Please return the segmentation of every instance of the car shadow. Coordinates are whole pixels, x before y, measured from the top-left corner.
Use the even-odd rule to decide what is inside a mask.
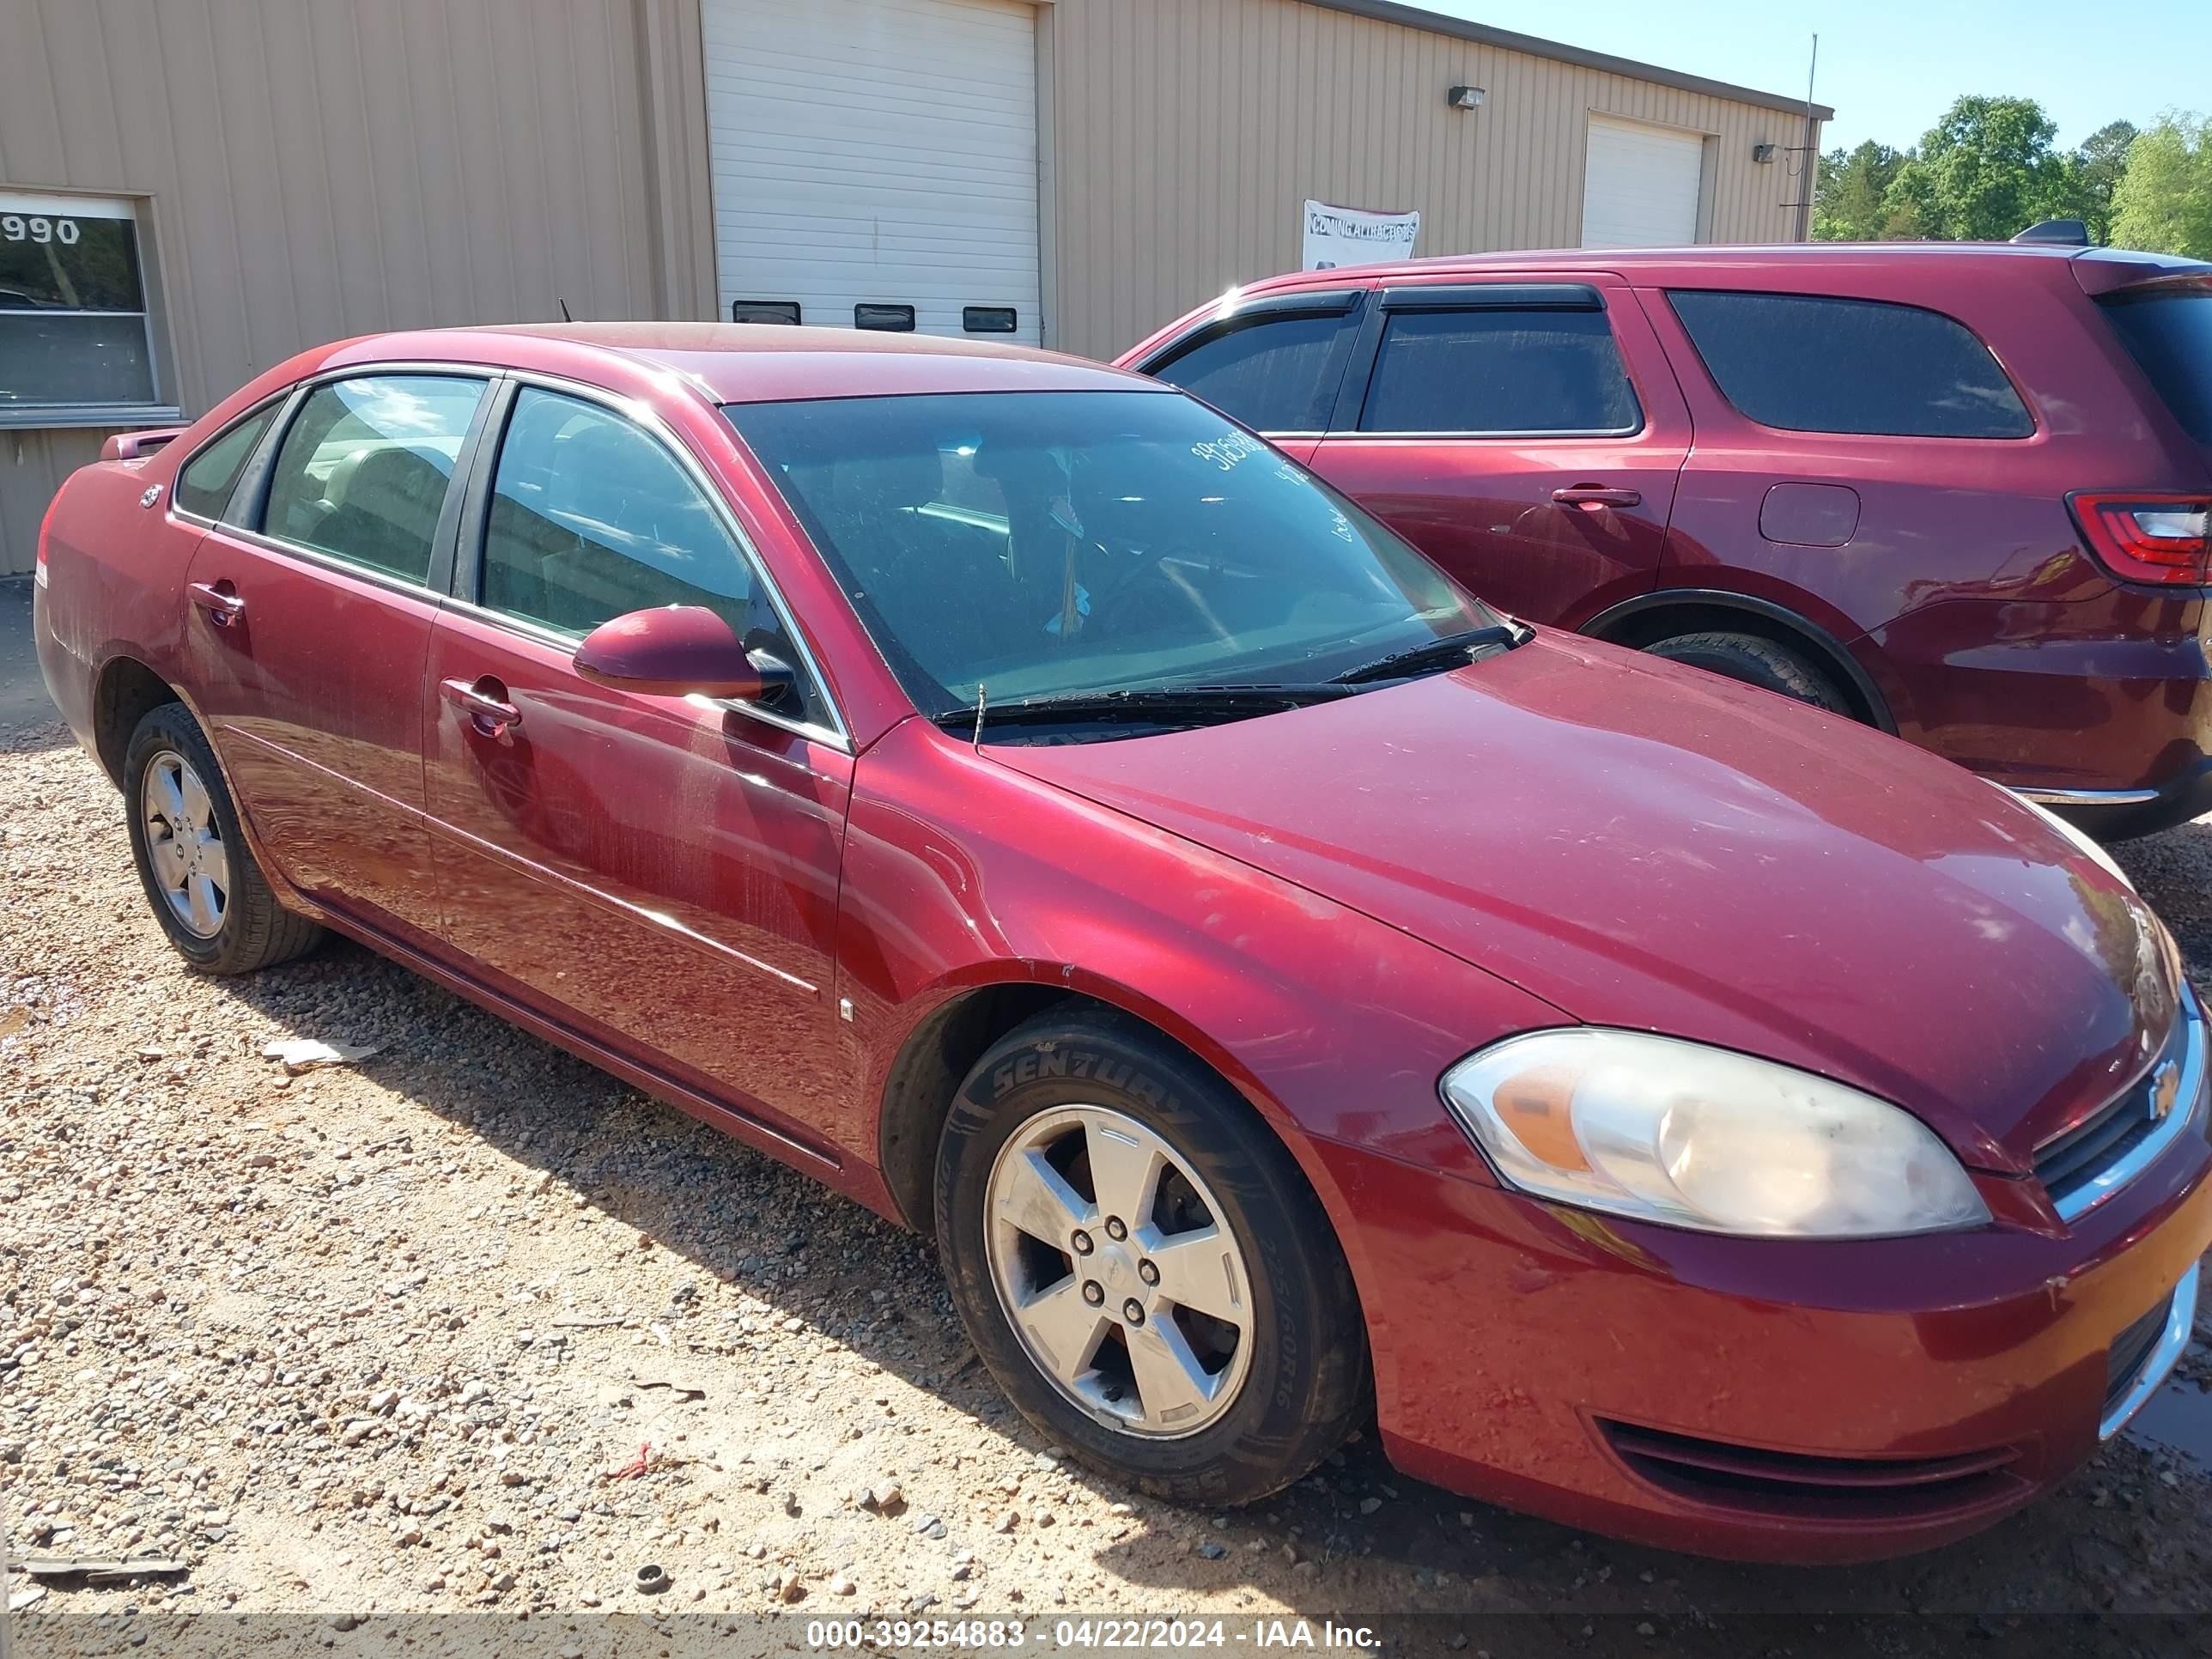
[[[1807,1653],[1807,1620],[1830,1621],[1893,1652],[1939,1651],[1961,1632],[2039,1652],[2051,1619],[2142,1604],[2161,1551],[2203,1547],[2212,1486],[2190,1474],[2175,1491],[2149,1449],[2118,1443],[2062,1489],[1979,1538],[1899,1562],[1813,1571],[1731,1565],[1620,1543],[1474,1502],[1396,1474],[1382,1454],[1371,1428],[1288,1491],[1245,1510],[1213,1514],[1152,1502],[1069,1465],[1073,1480],[1109,1503],[1131,1503],[1130,1526],[1091,1549],[1092,1561],[1133,1607],[1016,1608],[1037,1616],[1077,1612],[1176,1612],[1196,1589],[1274,1600],[1318,1622],[1358,1609],[1389,1611],[1403,1647],[1470,1644],[1513,1652],[1653,1650],[1643,1631],[1753,1634],[1777,1620],[1772,1641]],[[302,962],[216,987],[297,1035],[384,1045],[359,1071],[525,1166],[564,1182],[592,1211],[786,1317],[795,1314],[853,1354],[933,1395],[1024,1454],[1049,1449],[1001,1396],[961,1331],[929,1244],[785,1167],[362,949],[334,940]],[[2054,1652],[2097,1652],[2094,1634],[2069,1626]],[[2129,852],[2130,864],[2157,872],[2165,854],[2147,842]],[[2197,1591],[2189,1610],[2212,1610],[2212,1592]],[[2192,1516],[2179,1531],[2169,1518],[2178,1506]],[[329,1030],[334,1006],[343,1009],[344,1030]],[[2171,834],[2212,835],[2212,823]]]

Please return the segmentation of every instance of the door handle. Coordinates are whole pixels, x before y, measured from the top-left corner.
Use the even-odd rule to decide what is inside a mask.
[[[522,723],[520,709],[500,696],[478,689],[486,683],[505,691],[497,681],[486,678],[475,681],[455,678],[441,681],[441,692],[445,700],[464,712],[479,734],[504,740],[513,728]]]
[[[1586,508],[1607,507],[1628,508],[1640,505],[1643,499],[1640,491],[1629,489],[1607,488],[1591,485],[1557,488],[1552,493],[1552,500],[1558,504],[1576,506]]]
[[[191,603],[207,615],[210,623],[216,627],[228,627],[244,617],[246,602],[232,592],[227,580],[220,583],[197,582],[188,585],[187,592]]]

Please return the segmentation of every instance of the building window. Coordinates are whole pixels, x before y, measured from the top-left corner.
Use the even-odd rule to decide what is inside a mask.
[[[137,216],[127,199],[0,191],[0,425],[32,426],[133,422],[174,412],[157,372],[149,312],[148,276]]]

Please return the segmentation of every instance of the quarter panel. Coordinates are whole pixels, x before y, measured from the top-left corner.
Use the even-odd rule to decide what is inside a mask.
[[[1853,639],[1909,611],[1949,599],[2033,597],[2069,601],[2094,597],[2109,584],[2082,551],[2063,500],[2069,489],[2162,470],[2148,424],[2109,368],[2111,345],[2093,337],[2096,319],[2059,261],[2014,262],[2005,281],[1950,282],[1927,259],[1893,258],[1885,263],[1793,260],[1699,270],[1635,290],[1688,400],[1698,438],[1678,491],[1662,583],[1733,588],[1786,603],[1784,590],[1811,596],[1807,612],[1840,638]],[[1929,308],[1964,324],[1996,355],[2036,420],[2036,433],[2023,440],[1920,438],[1794,431],[1763,426],[1740,414],[1717,387],[1668,301],[1668,287],[1834,295]],[[1858,493],[1861,511],[1850,538],[1832,548],[1769,541],[1759,524],[1769,489],[1778,482],[1845,487]]]

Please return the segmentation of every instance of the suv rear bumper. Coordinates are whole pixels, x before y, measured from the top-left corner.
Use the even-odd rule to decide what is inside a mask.
[[[1942,600],[1911,612],[1853,641],[1848,647],[1888,697],[1900,736],[2051,807],[2097,836],[2111,839],[2150,833],[2212,809],[2212,667],[2201,632],[2209,620],[2205,592],[2192,589],[2162,594],[2117,586],[2076,600]]]
[[[2161,786],[2148,788],[2103,790],[2045,788],[2016,785],[2014,792],[2045,806],[2100,840],[2117,840],[2154,833],[2212,811],[2212,757],[2193,762]]]

